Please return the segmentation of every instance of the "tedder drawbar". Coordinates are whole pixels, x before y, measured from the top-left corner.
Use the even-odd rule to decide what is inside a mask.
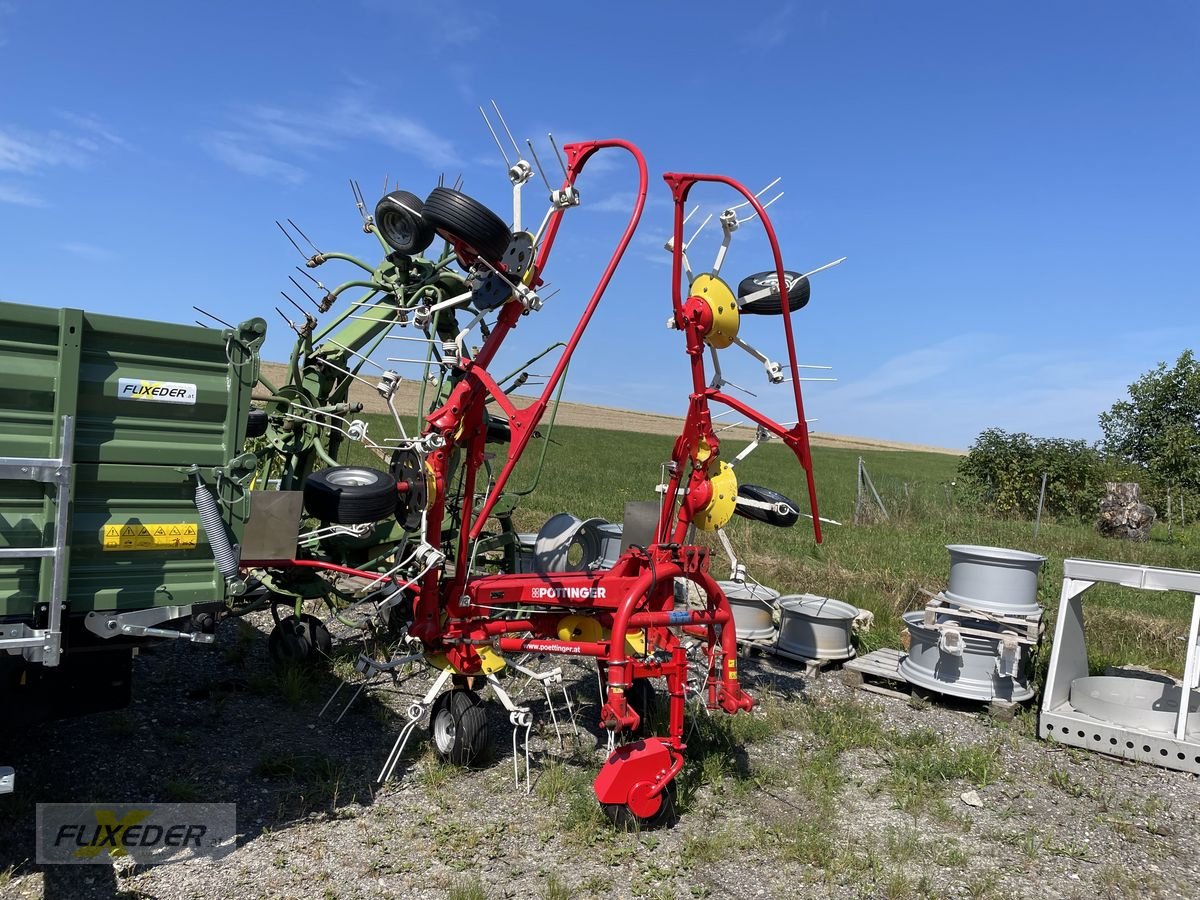
[[[599,718],[609,737],[609,753],[594,783],[597,798],[614,822],[655,824],[673,817],[674,780],[684,764],[684,704],[696,693],[712,708],[735,714],[755,705],[738,680],[736,634],[729,602],[710,570],[710,548],[694,542],[695,529],[717,533],[731,560],[735,579],[745,576],[722,529],[734,514],[787,527],[801,516],[792,501],[763,487],[737,484],[735,465],[764,440],[780,439],[805,469],[816,540],[820,530],[791,314],[809,301],[808,276],[785,270],[776,236],[760,198],[731,178],[668,172],[664,177],[674,201],[671,327],[681,334],[692,377],[683,429],[665,466],[656,524],[615,558],[574,571],[517,564],[521,539],[512,526],[512,475],[562,386],[568,364],[641,220],[649,183],[641,151],[622,139],[565,144],[564,176],[536,233],[521,229],[521,189],[533,173],[527,161],[507,161],[514,199],[513,227],[458,189],[439,185],[423,202],[408,191],[390,191],[368,217],[355,185],[365,230],[378,236],[388,255],[378,267],[312,248],[308,269],[338,258],[358,265],[366,275],[326,292],[316,304],[324,313],[347,287],[368,291],[339,321],[343,329],[315,331],[315,317],[304,315],[285,385],[269,385],[259,470],[241,562],[244,578],[264,584],[278,624],[271,640],[280,656],[305,655],[329,640],[322,624],[300,610],[304,599],[324,598],[336,616],[350,605],[404,626],[411,646],[439,673],[424,696],[408,708],[409,718],[380,777],[390,774],[416,724],[428,713],[434,747],[444,759],[470,764],[487,744],[487,719],[473,687],[487,684],[507,709],[515,733],[531,724],[529,709],[516,703],[496,674],[533,653],[595,658],[604,692]],[[528,366],[506,375],[494,371],[497,352],[525,317],[542,309],[545,268],[566,212],[580,202],[576,181],[590,159],[613,150],[628,153],[637,164],[638,188],[628,223],[568,339],[537,397],[520,407],[512,394],[528,380]],[[392,401],[400,377],[390,367],[368,380],[392,409],[401,437],[374,445],[346,393],[384,338],[414,341],[426,350],[420,433],[409,437]],[[719,216],[723,237],[710,271],[693,273],[684,234],[686,204],[693,186],[710,183],[735,191],[739,202]],[[718,353],[736,345],[764,366],[769,384],[791,386],[787,406],[796,416],[786,426],[726,392]],[[757,217],[772,253],[772,268],[731,287],[720,275],[733,233]],[[780,316],[787,362],[777,363],[738,335],[745,316]],[[736,458],[726,459],[714,423],[714,403],[756,424],[758,438]],[[336,445],[349,438],[388,452],[389,470],[334,464]],[[644,737],[643,714],[657,678],[665,681],[669,712],[665,734]],[[300,535],[280,526],[290,517],[312,525]],[[488,444],[508,444],[501,463],[494,468]],[[439,235],[447,244],[436,259],[422,255]]]

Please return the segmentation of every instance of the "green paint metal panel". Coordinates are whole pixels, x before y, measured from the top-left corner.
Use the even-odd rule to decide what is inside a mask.
[[[194,504],[194,482],[182,470],[199,465],[210,487],[224,500],[223,513],[236,542],[242,532],[245,505],[233,483],[213,484],[212,469],[225,466],[242,452],[251,391],[257,375],[257,350],[266,325],[255,319],[240,333],[0,302],[0,456],[57,457],[61,415],[75,416],[74,479],[67,588],[68,611],[72,617],[94,610],[127,610],[221,600],[225,583],[217,571]],[[48,545],[52,540],[53,493],[37,482],[0,482],[0,547]],[[42,560],[0,562],[0,618],[27,618],[37,603],[48,600],[49,569]],[[192,526],[195,546],[129,550],[105,548],[105,529],[145,525]],[[252,349],[230,341],[256,336]]]

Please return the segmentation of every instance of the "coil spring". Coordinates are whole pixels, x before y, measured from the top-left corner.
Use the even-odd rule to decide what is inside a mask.
[[[202,524],[219,571],[227,581],[236,577],[238,573],[238,560],[227,534],[215,497],[196,473],[196,485],[194,499]]]

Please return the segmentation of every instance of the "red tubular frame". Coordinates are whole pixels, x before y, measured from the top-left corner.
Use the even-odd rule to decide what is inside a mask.
[[[450,452],[460,433],[467,450],[464,497],[474,497],[475,475],[483,460],[485,433],[481,420],[487,396],[495,397],[508,415],[512,435],[506,460],[478,514],[473,514],[473,503],[463,505],[457,560],[468,559],[470,543],[481,535],[487,520],[542,417],[583,334],[639,224],[648,190],[648,174],[644,158],[636,146],[624,140],[610,139],[564,145],[568,165],[562,189],[572,188],[586,163],[599,150],[613,148],[625,149],[633,156],[639,175],[638,192],[632,215],[596,287],[541,394],[527,409],[517,411],[486,370],[507,333],[515,326],[524,309],[515,300],[504,305],[496,325],[475,358],[463,361],[464,376],[443,406],[426,417],[430,427],[447,438],[447,445],[430,456],[434,477],[440,489],[427,517],[427,533],[439,535],[445,515],[445,486],[448,482]],[[432,571],[425,577],[416,607],[412,632],[427,643],[437,643],[442,637],[438,624],[440,599],[445,586],[447,612],[456,618],[471,614],[461,602],[468,573],[459,565],[448,586],[440,585],[440,572]],[[531,284],[538,285],[558,233],[564,211],[561,207],[551,214],[532,272]]]
[[[609,685],[599,718],[604,726],[617,731],[638,727],[640,715],[627,703],[626,690],[639,678],[665,678],[670,702],[668,735],[618,749],[595,780],[600,801],[626,803],[639,817],[655,814],[663,790],[681,768],[688,661],[678,633],[696,636],[708,645],[708,704],[731,713],[754,706],[738,682],[736,633],[730,602],[708,570],[709,548],[683,544],[689,523],[711,496],[710,478],[720,450],[708,409],[709,401],[721,402],[781,438],[805,468],[816,541],[822,540],[789,308],[782,304],[798,424],[789,429],[706,383],[702,324],[686,315],[681,290],[684,204],[692,186],[700,181],[726,184],[742,194],[760,217],[771,246],[781,295],[786,284],[776,234],[757,198],[738,182],[719,175],[665,174],[675,200],[672,302],[676,326],[684,333],[693,376],[686,421],[672,453],[673,469],[654,541],[648,548],[630,547],[609,571],[544,574],[511,574],[469,577],[470,546],[480,535],[560,382],[576,348],[633,237],[644,208],[648,185],[646,162],[637,147],[621,139],[566,144],[568,166],[562,190],[572,189],[587,161],[601,149],[625,149],[635,158],[639,177],[637,198],[629,221],[540,396],[526,409],[518,410],[487,370],[500,346],[526,310],[515,298],[502,307],[494,328],[475,357],[458,361],[461,377],[444,405],[428,414],[425,434],[439,434],[445,442],[425,459],[436,488],[426,513],[426,535],[438,545],[445,518],[452,452],[463,450],[463,500],[455,569],[447,578],[438,566],[419,578],[411,630],[429,652],[442,651],[460,674],[480,671],[479,646],[494,644],[500,651],[582,655],[602,661]],[[484,405],[491,396],[509,418],[511,437],[506,460],[477,513],[473,512],[477,474],[485,459]],[[532,287],[539,286],[565,210],[552,212],[529,279]],[[558,635],[562,619],[574,613],[595,619],[603,639],[574,640]],[[674,591],[676,577],[695,583],[706,599],[703,609],[676,609]],[[292,560],[282,564],[371,577],[378,574],[313,560]],[[644,632],[645,653],[630,655],[628,640]],[[495,615],[496,609],[515,613],[511,619]],[[414,583],[392,578],[404,590]],[[652,769],[651,781],[634,781]],[[677,499],[686,478],[683,502]]]
[[[700,439],[708,444],[716,457],[719,446],[708,410],[708,401],[713,400],[728,406],[780,437],[796,456],[806,474],[815,541],[822,542],[819,513],[791,319],[791,312],[786,296],[783,261],[774,228],[756,196],[736,180],[719,175],[667,173],[662,177],[671,189],[675,205],[672,268],[672,300],[676,326],[687,335],[687,351],[691,359],[693,386],[685,428],[674,454],[676,469],[665,496],[658,534],[659,541],[682,541],[691,518],[688,506],[676,520],[675,509],[684,461],[693,456]],[[691,188],[701,182],[724,184],[738,191],[752,206],[763,226],[771,248],[779,288],[797,418],[796,426],[788,429],[738,400],[707,384],[703,358],[704,346],[703,336],[694,323],[685,318],[681,288],[682,274],[684,208]],[[693,470],[689,490],[698,490],[708,476],[707,463],[701,471]]]

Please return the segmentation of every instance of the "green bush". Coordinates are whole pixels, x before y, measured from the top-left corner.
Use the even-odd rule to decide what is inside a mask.
[[[1104,482],[1116,477],[1111,466],[1095,449],[1083,441],[1054,438],[1035,438],[1025,433],[1010,433],[994,427],[981,433],[959,466],[958,472],[966,487],[992,512],[1000,516],[1030,518],[1036,515],[1043,473],[1047,476],[1044,512],[1053,516],[1076,519],[1094,516],[1104,492]]]

